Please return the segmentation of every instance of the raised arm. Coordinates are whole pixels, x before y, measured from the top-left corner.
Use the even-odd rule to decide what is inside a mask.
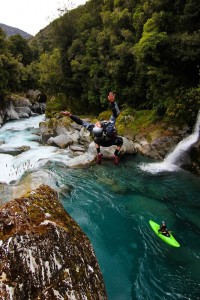
[[[66,116],[69,116],[73,121],[79,125],[81,125],[91,132],[94,126],[95,125],[88,122],[83,120],[76,116],[72,114],[70,113],[72,112],[67,111],[63,111],[59,114]]]
[[[114,123],[116,122],[116,118],[119,116],[120,112],[119,108],[116,102],[115,101],[115,94],[112,93],[114,92],[110,92],[108,95],[108,101],[110,102],[112,113],[112,115],[110,119],[110,122]]]

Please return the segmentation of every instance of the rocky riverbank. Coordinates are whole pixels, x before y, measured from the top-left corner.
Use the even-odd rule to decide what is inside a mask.
[[[17,120],[21,118],[28,118],[36,114],[41,114],[45,113],[46,105],[46,96],[44,95],[39,91],[30,90],[23,96],[21,96],[13,94],[4,98],[1,104],[0,111],[0,127],[6,122],[12,120]]]
[[[70,162],[71,166],[76,167],[80,167],[90,163],[94,163],[96,152],[92,137],[88,131],[81,126],[76,124],[66,117],[58,119],[51,119],[44,122],[40,123],[40,132],[41,142],[44,144],[56,146],[62,149],[68,149],[71,153],[71,157],[76,158]],[[138,153],[139,154],[153,158],[159,161],[163,160],[176,146],[181,141],[189,135],[187,126],[181,129],[176,127],[162,131],[154,128],[154,134],[152,133],[150,138],[145,134],[128,135],[124,134],[123,137],[123,146],[121,150],[121,154],[133,155]],[[182,167],[200,175],[199,165],[200,149],[198,141],[188,149],[188,150],[181,163]],[[113,146],[108,148],[101,147],[101,149],[104,159],[112,159],[115,147]],[[93,120],[87,119],[88,122]]]
[[[161,123],[151,124],[147,124],[147,129],[140,125],[136,132],[132,131],[130,124],[138,123],[138,119],[131,114],[123,114],[123,110],[117,121],[117,126],[119,129],[119,133],[123,138],[124,143],[120,153],[131,155],[136,153],[153,158],[157,160],[162,160],[175,148],[177,144],[191,133],[187,126],[180,127],[174,126],[167,127]],[[74,123],[66,117],[58,119],[53,118],[41,123],[38,134],[42,144],[56,146],[62,149],[69,149],[71,160],[66,162],[67,167],[83,167],[95,163],[95,159],[96,151],[90,133],[81,126]],[[25,96],[12,95],[8,97],[0,111],[0,126],[7,121],[22,118],[27,118],[33,115],[45,113],[46,103],[46,96],[37,91],[29,90]],[[187,151],[187,154],[181,163],[182,167],[196,174],[200,175],[200,147],[198,141]],[[113,157],[114,147],[105,148],[101,148],[104,159],[109,159]],[[98,117],[102,118],[111,112],[104,112]],[[19,149],[13,149],[14,153]],[[147,121],[150,117],[146,116]],[[88,121],[94,121],[89,118]]]

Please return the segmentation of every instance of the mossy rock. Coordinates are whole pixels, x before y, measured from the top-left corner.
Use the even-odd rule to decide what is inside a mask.
[[[65,210],[58,198],[58,193],[46,185],[42,185],[35,190],[30,191],[23,196],[7,203],[0,209],[0,220],[1,224],[0,231],[1,243],[0,248],[1,256],[0,273],[3,274],[1,280],[1,299],[9,299],[12,291],[12,299],[85,299],[87,294],[87,299],[102,299],[107,300],[107,297],[102,275],[92,246],[88,238],[77,224]]]

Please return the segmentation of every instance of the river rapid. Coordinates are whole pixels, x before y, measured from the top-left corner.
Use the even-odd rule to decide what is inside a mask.
[[[45,118],[42,116],[6,123],[0,130],[0,141],[4,141],[0,149],[27,145],[31,149],[17,156],[0,153],[0,181],[11,184],[22,176],[26,176],[26,172],[34,172],[40,170],[48,170],[52,175],[50,183],[57,190],[61,201],[66,210],[75,220],[89,237],[95,251],[104,279],[109,300],[169,300],[186,299],[196,300],[200,299],[200,198],[200,178],[174,165],[165,165],[162,169],[161,164],[151,159],[142,157],[138,155],[124,157],[119,166],[115,166],[112,161],[104,161],[101,166],[95,165],[86,169],[69,169],[62,163],[65,159],[69,159],[67,150],[60,151],[57,147],[41,146],[38,141],[37,130],[39,122]],[[158,223],[164,220],[181,246],[180,248],[171,247],[158,238],[148,225],[150,219]]]

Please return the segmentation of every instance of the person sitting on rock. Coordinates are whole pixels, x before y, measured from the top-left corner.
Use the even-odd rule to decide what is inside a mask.
[[[115,93],[114,95],[111,91],[108,95],[108,100],[110,103],[112,114],[109,121],[98,121],[94,124],[92,124],[86,121],[82,120],[78,117],[71,114],[71,112],[67,111],[63,111],[59,114],[66,116],[68,116],[74,121],[78,124],[83,126],[94,135],[94,140],[97,152],[97,164],[101,164],[103,155],[100,151],[100,146],[107,147],[109,147],[113,145],[116,145],[116,149],[114,153],[114,164],[117,165],[119,164],[119,158],[120,150],[123,144],[123,140],[122,137],[118,136],[117,133],[115,125],[117,117],[118,117],[120,113],[119,108],[116,102],[115,101]]]

